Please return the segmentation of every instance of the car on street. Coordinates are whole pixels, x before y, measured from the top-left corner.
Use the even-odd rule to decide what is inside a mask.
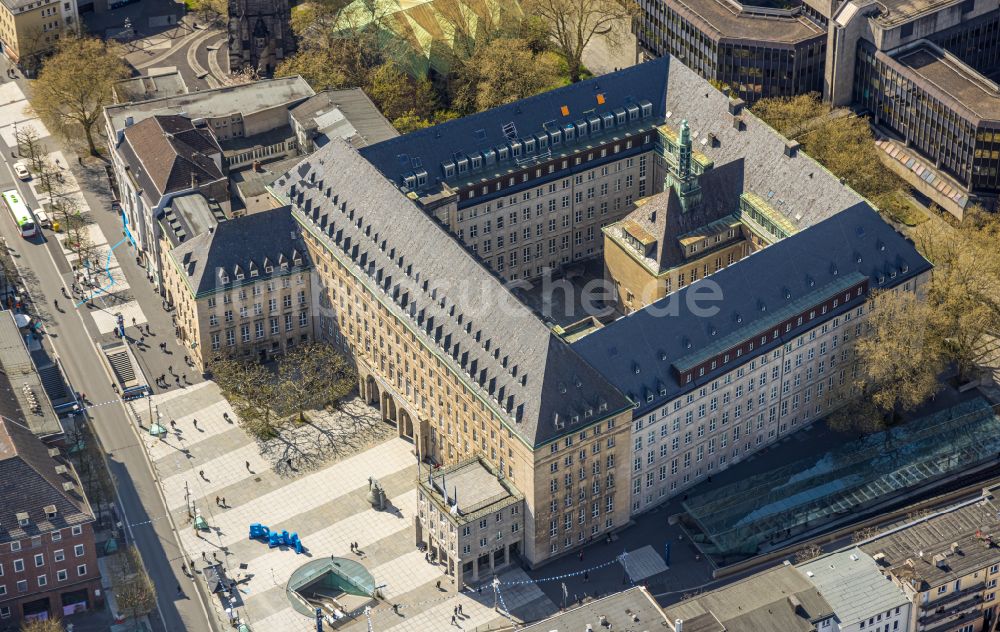
[[[28,169],[25,163],[20,161],[14,164],[13,168],[17,177],[22,180],[29,180],[31,177],[30,171]]]
[[[42,228],[51,229],[52,224],[51,219],[46,211],[42,208],[37,208],[34,212],[37,224]]]

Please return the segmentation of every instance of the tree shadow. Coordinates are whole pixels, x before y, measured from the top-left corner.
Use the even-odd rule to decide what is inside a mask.
[[[280,475],[290,475],[319,469],[331,461],[355,454],[391,436],[391,428],[381,420],[377,411],[367,406],[356,396],[331,411],[310,411],[304,421],[290,420],[275,430],[275,437],[258,441],[261,455],[271,461],[273,470]]]

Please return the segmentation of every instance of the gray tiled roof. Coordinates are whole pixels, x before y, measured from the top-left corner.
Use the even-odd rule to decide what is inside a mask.
[[[428,172],[427,183],[420,194],[437,192],[445,179],[442,163],[504,146],[514,137],[524,140],[548,130],[556,130],[566,125],[631,108],[639,114],[639,104],[646,102],[652,105],[650,115],[637,121],[629,120],[624,124],[601,125],[601,138],[610,137],[636,124],[662,121],[665,84],[674,66],[680,66],[673,59],[661,58],[649,62],[545,92],[482,112],[443,123],[363,148],[360,152],[398,187],[407,174],[422,170]],[[481,172],[465,174],[462,178],[492,177],[496,173],[503,173],[532,158],[537,160],[546,153],[539,151],[522,159],[498,160],[488,167],[485,161]],[[585,146],[592,141],[588,138],[567,143],[572,147]]]
[[[502,284],[445,231],[341,139],[335,139],[277,181],[273,192],[284,202],[293,204],[295,218],[370,285],[371,291],[438,354],[441,361],[480,386],[470,389],[497,410],[505,411],[508,426],[533,447],[629,406],[624,397],[549,329]]]
[[[862,197],[845,185],[816,162],[800,151],[793,157],[784,156],[786,139],[756,117],[744,107],[741,115],[742,129],[735,129],[728,97],[713,88],[693,71],[671,58],[667,87],[666,108],[669,114],[667,124],[675,130],[683,118],[688,121],[696,150],[714,161],[717,168],[734,161],[742,161],[742,190],[757,194],[795,225],[800,230],[862,201]],[[715,143],[705,142],[710,133],[717,139]]]
[[[183,242],[169,252],[173,264],[178,268],[193,294],[198,297],[226,289],[261,281],[270,277],[277,277],[302,272],[311,268],[311,263],[296,222],[292,218],[288,206],[219,222],[211,229]],[[237,265],[245,277],[237,280]],[[281,262],[287,262],[287,269],[281,269]],[[298,256],[300,265],[293,263]],[[256,268],[257,276],[250,274]]]
[[[663,271],[685,262],[685,257],[678,242],[679,237],[729,215],[737,211],[743,184],[743,169],[744,161],[740,159],[710,170],[698,177],[702,192],[702,201],[696,208],[684,213],[677,192],[671,187],[651,197],[627,216],[623,221],[630,221],[640,226],[657,240],[652,257]]]
[[[194,127],[190,119],[185,117],[158,115],[126,128],[122,154],[140,185],[154,204],[165,194],[191,188],[193,177],[200,184],[221,180],[224,176],[212,157],[220,154],[221,150],[211,131]]]
[[[357,133],[349,139],[354,148],[381,142],[399,136],[397,132],[360,87],[341,90],[326,90],[315,95],[290,110],[291,117],[307,128],[317,123],[319,133],[324,133],[324,115],[328,115],[334,110],[339,110],[350,125]]]
[[[871,616],[905,606],[909,601],[899,586],[887,580],[871,556],[856,547],[816,558],[797,567],[819,591],[831,605],[839,620],[841,628],[851,626]]]
[[[846,278],[854,276],[854,283],[869,276],[871,288],[894,287],[932,267],[904,237],[894,231],[867,204],[859,203],[804,231],[792,235],[658,301],[616,321],[574,342],[573,347],[634,401],[640,403],[634,414],[640,415],[713,380],[733,366],[724,365],[687,384],[681,384],[675,366],[693,367],[711,349],[717,354],[774,326],[773,319],[794,305],[804,310],[835,295]],[[719,308],[718,313],[710,317],[696,315],[690,299],[708,284],[715,284],[721,293],[721,301],[700,306]],[[845,303],[811,324],[806,323],[772,339],[754,353],[784,344],[809,327],[814,327],[855,304]]]
[[[66,461],[49,456],[48,447],[25,426],[15,421],[0,417],[0,519],[0,542],[29,537],[54,530],[93,521],[93,514],[71,465]],[[28,514],[29,524],[21,527],[17,516],[21,512]],[[56,514],[51,519],[46,515],[45,507],[55,506]],[[57,465],[65,468],[62,473],[57,471]],[[70,484],[68,489],[63,486]]]

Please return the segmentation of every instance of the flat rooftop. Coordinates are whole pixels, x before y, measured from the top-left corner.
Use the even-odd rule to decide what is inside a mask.
[[[891,56],[906,69],[918,76],[923,83],[930,84],[943,96],[955,100],[982,119],[1000,121],[1000,86],[950,54],[930,42],[920,41],[912,48],[907,48]]]
[[[892,27],[911,20],[922,15],[935,12],[947,7],[960,4],[963,0],[882,0],[881,4],[888,10],[888,14],[881,12],[875,20],[884,27]]]
[[[248,84],[222,87],[175,96],[155,99],[142,102],[108,106],[104,110],[115,131],[124,129],[127,118],[131,117],[135,123],[158,114],[183,114],[192,119],[223,116],[239,112],[244,116],[284,104],[291,104],[315,95],[314,91],[300,75],[291,77],[263,80]]]
[[[826,31],[808,19],[800,15],[775,15],[751,5],[742,5],[732,0],[667,0],[668,6],[701,21],[703,25],[716,32],[720,38],[771,42],[777,44],[793,44],[817,37],[826,37]]]
[[[50,401],[23,338],[25,334],[16,325],[13,312],[3,311],[0,315],[0,414],[25,424],[36,437],[44,438],[60,434],[63,429]]]
[[[523,496],[510,481],[505,478],[482,459],[475,457],[446,467],[431,469],[422,463],[418,471],[418,485],[423,489],[423,493],[438,506],[441,511],[450,513],[460,525],[472,521],[485,514],[502,509],[523,499]]]
[[[833,611],[831,606],[805,576],[791,566],[779,566],[716,590],[686,600],[665,610],[669,621],[684,620],[683,632],[757,632],[770,631],[793,632],[813,632],[816,628],[812,621],[830,615]]]
[[[132,103],[155,99],[173,97],[188,93],[188,88],[180,72],[176,70],[152,75],[143,75],[123,80],[115,83],[113,89],[116,100],[120,103]]]
[[[637,586],[627,590],[604,597],[522,628],[522,632],[584,632],[589,624],[593,630],[662,630],[667,619],[654,599],[643,586]],[[605,626],[600,623],[603,616],[610,626]]]
[[[900,579],[911,582],[917,589],[922,590],[949,583],[973,572],[1000,562],[1000,505],[990,492],[980,499],[955,506],[907,524],[859,545],[860,549],[871,556],[884,555],[883,563]]]
[[[886,580],[875,560],[867,553],[855,547],[819,557],[798,566],[799,571],[807,576],[837,613],[841,628],[854,625],[868,617],[869,613],[887,611],[906,605],[909,601],[899,585]]]

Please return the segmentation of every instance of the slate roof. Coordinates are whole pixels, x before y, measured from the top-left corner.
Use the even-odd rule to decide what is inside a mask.
[[[608,630],[665,630],[666,616],[644,586],[637,586],[632,588],[600,598],[578,607],[570,609],[520,629],[524,632],[585,632],[589,623],[593,631]],[[603,614],[610,626],[603,626],[600,621]]]
[[[333,114],[334,110],[338,110],[355,133],[349,137],[353,147],[360,147],[380,142],[399,136],[397,132],[360,87],[341,90],[325,90],[290,109],[291,116],[302,125],[307,128],[314,126],[317,133],[325,133],[332,122],[328,120]]]
[[[779,566],[716,590],[696,596],[664,609],[670,622],[680,619],[684,621],[683,630],[687,632],[813,632],[816,628],[814,622],[832,615],[833,609],[819,592],[792,566]]]
[[[819,557],[797,567],[818,590],[831,605],[838,618],[841,628],[851,626],[874,615],[907,605],[909,601],[899,586],[886,578],[872,557],[855,547]]]
[[[168,193],[192,188],[192,177],[196,177],[200,185],[224,178],[222,172],[211,156],[221,154],[221,149],[210,130],[203,128],[195,128],[188,117],[169,115],[156,115],[129,127],[124,131],[125,141],[122,146],[122,154],[145,193],[155,192],[156,196],[149,196],[154,203]]]
[[[282,202],[293,204],[295,218],[337,256],[346,260],[354,275],[369,284],[370,291],[439,354],[441,361],[479,386],[469,389],[496,410],[505,412],[506,425],[530,445],[538,446],[588,423],[626,409],[629,404],[619,392],[512,295],[508,289],[457,242],[342,139],[334,139],[277,181],[273,191]]]
[[[50,456],[48,447],[25,426],[10,419],[0,418],[0,499],[0,543],[26,538],[50,531],[93,521],[94,517],[72,465],[60,457]],[[27,513],[30,523],[26,526],[19,525],[18,513]],[[46,514],[46,507],[55,507],[55,517],[49,518]],[[57,466],[62,466],[61,473],[56,471]]]
[[[716,170],[733,161],[740,161],[742,168],[742,189],[757,195],[792,222],[799,231],[844,209],[864,201],[864,199],[800,150],[793,157],[785,156],[786,139],[743,107],[738,115],[730,114],[730,99],[712,87],[692,70],[671,58],[666,97],[667,125],[676,130],[683,118],[688,121],[695,149],[713,161]],[[742,121],[739,130],[734,125],[734,115]],[[708,142],[710,134],[714,136],[716,142]]]
[[[703,354],[734,336],[741,341],[772,327],[766,323],[787,306],[806,301],[801,310],[830,298],[837,291],[832,288],[848,279],[869,277],[871,289],[894,287],[932,267],[911,244],[889,226],[866,203],[859,203],[801,232],[754,253],[739,262],[620,319],[573,343],[573,348],[596,367],[627,396],[640,403],[634,414],[638,416],[706,383],[731,370],[732,365],[722,366],[687,384],[681,384],[672,366],[678,362],[692,367],[690,357]],[[715,284],[721,292],[722,302],[703,304],[720,308],[714,317],[695,316],[688,302],[708,284]],[[824,320],[833,318],[846,307],[842,306],[815,321],[793,329],[755,351],[761,353],[781,345]]]
[[[740,159],[710,170],[698,177],[702,191],[702,201],[697,207],[685,213],[681,207],[680,199],[674,189],[670,188],[649,198],[623,219],[621,223],[632,222],[658,240],[651,256],[661,270],[669,269],[685,261],[685,257],[678,242],[679,237],[736,212],[739,206],[739,199],[743,190],[744,162]]]
[[[652,117],[660,122],[663,118],[666,86],[671,59],[664,57],[612,73],[559,88],[472,115],[450,121],[363,148],[359,151],[388,179],[398,186],[402,184],[405,175],[423,169],[428,173],[427,184],[422,190],[429,193],[440,189],[444,178],[442,163],[455,160],[458,155],[470,155],[480,151],[505,145],[510,140],[507,130],[520,139],[528,138],[547,129],[586,119],[592,113],[602,114],[648,101],[652,104]],[[516,166],[513,159],[502,165],[502,171]],[[562,114],[564,105],[568,114]]]
[[[169,256],[192,292],[197,297],[275,277],[298,273],[311,269],[311,262],[299,232],[298,224],[292,219],[288,206],[219,222],[211,229],[185,241],[171,250]],[[237,279],[237,273],[243,273],[244,279]],[[283,262],[288,264],[285,270],[280,266]],[[296,258],[301,262],[295,266]]]
[[[992,494],[972,502],[962,503],[898,528],[859,545],[860,549],[871,556],[882,554],[887,569],[903,581],[910,581],[917,590],[923,591],[952,582],[976,571],[1000,563],[1000,506]],[[976,537],[977,530],[992,538],[992,544],[987,546]],[[958,543],[958,551],[953,553],[950,546],[954,543]],[[935,563],[935,556],[941,556],[941,565]]]

